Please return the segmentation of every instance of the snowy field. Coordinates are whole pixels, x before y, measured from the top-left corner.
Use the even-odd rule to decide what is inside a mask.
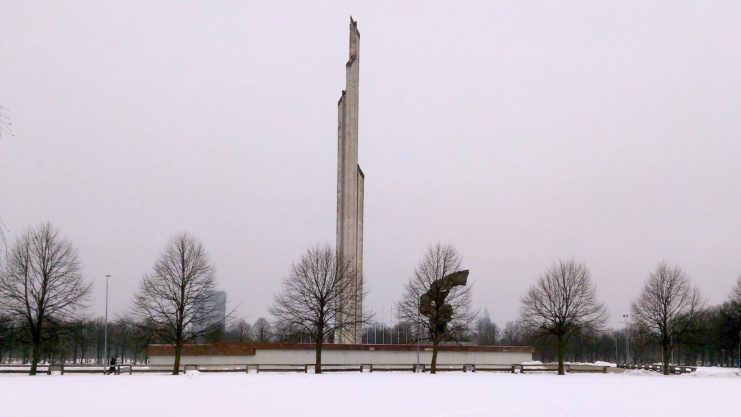
[[[221,374],[215,373],[180,376],[141,374],[113,376],[89,375],[40,376],[0,375],[0,417],[20,417],[177,416],[181,417],[236,416],[402,416],[406,417],[425,416],[602,416],[674,416],[740,416],[738,399],[741,394],[741,371],[730,369],[700,368],[696,374],[665,377],[649,371],[603,374],[572,374],[560,377],[553,374],[463,373],[445,373],[436,375],[407,373],[339,374]]]

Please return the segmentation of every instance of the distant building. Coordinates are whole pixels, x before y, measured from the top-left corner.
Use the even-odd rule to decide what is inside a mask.
[[[193,327],[194,333],[202,333],[212,329],[219,329],[224,330],[226,311],[226,291],[214,291],[202,299],[196,301],[196,317],[198,317],[198,322]]]

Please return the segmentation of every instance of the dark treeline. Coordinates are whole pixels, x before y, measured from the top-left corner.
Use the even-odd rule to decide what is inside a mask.
[[[43,363],[90,364],[108,364],[105,354],[105,321],[102,317],[94,319],[79,319],[67,322],[54,322],[45,328],[41,350]],[[137,322],[129,318],[120,318],[108,322],[108,358],[115,357],[118,363],[147,364],[147,348],[148,344],[167,343],[151,323]],[[275,332],[269,322],[264,318],[260,318],[251,324],[242,319],[235,320],[227,326],[215,326],[213,330],[198,337],[194,343],[211,343],[223,341],[236,342],[254,342],[295,341],[295,337],[289,336],[281,332]],[[32,345],[22,321],[14,321],[5,316],[0,316],[0,363],[30,363],[31,357]]]
[[[734,367],[739,355],[738,345],[741,328],[741,305],[732,299],[719,305],[704,309],[687,332],[680,336],[672,353],[674,363],[692,365],[699,363]],[[572,362],[590,362],[603,361],[623,363],[652,363],[661,361],[661,347],[658,341],[634,324],[622,329],[577,334],[568,341],[566,360]],[[60,361],[70,364],[100,364],[104,362],[104,346],[105,322],[103,318],[78,320],[70,323],[54,323],[48,327],[42,351],[43,362]],[[500,327],[485,314],[477,320],[474,329],[462,339],[462,343],[511,346],[528,345],[535,347],[534,361],[552,362],[556,360],[556,340],[534,335],[516,321],[510,321]],[[229,342],[252,343],[282,342],[287,343],[311,343],[308,335],[279,328],[265,318],[259,318],[253,324],[243,319],[232,320],[225,328],[214,331],[199,338],[199,343]],[[164,343],[147,326],[132,324],[130,320],[118,319],[108,323],[108,355],[126,363],[147,363],[146,346],[152,343]],[[21,322],[14,322],[5,317],[0,317],[0,362],[7,363],[16,362],[29,363],[31,354],[31,344]],[[363,343],[374,344],[416,344],[418,326],[413,323],[371,323],[364,326]]]
[[[105,319],[79,319],[67,322],[52,322],[45,328],[41,350],[42,363],[95,364],[108,363],[105,357]],[[143,326],[133,325],[125,320],[117,320],[108,322],[108,355],[130,363],[142,363],[146,361],[146,348],[148,344],[156,342],[152,333]],[[12,321],[4,316],[0,321],[0,356],[2,363],[11,363],[15,362],[30,363],[31,357],[32,345],[22,321]]]
[[[671,353],[672,357],[671,362],[682,365],[694,365],[698,364],[724,366],[738,366],[739,350],[739,340],[741,328],[740,308],[738,304],[728,302],[704,310],[687,333],[679,336]],[[615,330],[611,329],[597,332],[576,334],[567,343],[566,362],[590,362],[603,361],[617,363],[660,363],[662,359],[662,350],[659,341],[638,326],[632,324],[625,328]],[[535,335],[523,328],[515,321],[506,323],[497,341],[497,345],[528,345],[536,347],[533,359],[545,362],[553,362],[557,360],[556,340]]]

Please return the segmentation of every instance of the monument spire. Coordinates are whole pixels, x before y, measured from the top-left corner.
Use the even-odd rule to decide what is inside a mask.
[[[363,253],[363,219],[364,175],[358,163],[358,119],[359,97],[359,44],[360,36],[356,21],[350,16],[349,58],[346,67],[346,85],[338,103],[338,161],[336,246],[338,254],[344,259],[352,262],[355,276],[353,287],[349,288],[347,296],[353,299],[348,307],[339,312],[338,321],[356,324],[340,332],[335,338],[336,343],[361,343],[362,335]]]

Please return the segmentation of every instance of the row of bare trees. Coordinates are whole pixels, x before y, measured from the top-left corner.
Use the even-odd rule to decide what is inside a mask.
[[[175,348],[173,373],[177,375],[183,345],[208,336],[208,340],[312,342],[316,350],[315,372],[321,373],[321,347],[340,333],[364,324],[370,330],[371,315],[340,320],[340,312],[352,306],[364,286],[357,284],[352,260],[340,257],[329,245],[312,247],[293,264],[270,308],[275,323],[262,319],[251,325],[242,320],[230,324],[209,322],[218,304],[209,302],[216,287],[214,268],[202,244],[188,233],[179,233],[170,240],[149,273],[143,276],[129,312],[119,320],[131,329],[129,333],[150,342],[167,343]],[[429,294],[446,275],[462,270],[462,256],[453,245],[436,244],[428,248],[412,274],[397,305],[397,344],[403,330],[406,343],[426,341],[432,344],[432,369],[434,373],[439,347],[446,343],[477,342],[481,344],[534,342],[537,346],[555,350],[561,375],[566,355],[602,337],[607,315],[604,304],[598,299],[590,271],[585,265],[572,261],[558,261],[545,271],[523,297],[520,319],[499,329],[486,314],[482,316],[472,309],[472,285],[446,287],[438,294]],[[0,349],[7,344],[9,334],[23,334],[22,340],[30,347],[31,373],[35,373],[39,362],[67,331],[74,333],[84,321],[81,316],[88,300],[91,285],[82,278],[77,251],[51,224],[45,223],[29,229],[13,242],[2,259],[3,268],[0,277]],[[632,307],[631,326],[635,339],[653,340],[661,349],[663,362],[667,365],[675,346],[702,332],[698,324],[705,317],[723,317],[726,339],[738,341],[741,289],[714,315],[704,308],[701,296],[681,268],[662,263],[650,275]],[[425,296],[434,300],[424,316],[420,314],[420,303]]]
[[[572,261],[559,261],[543,274],[522,300],[521,325],[537,335],[550,335],[555,339],[560,374],[564,373],[563,363],[568,341],[572,336],[600,332],[607,318],[606,308],[596,297],[596,289],[586,266]],[[657,340],[661,347],[664,374],[668,374],[671,351],[685,333],[696,324],[698,315],[704,311],[704,305],[699,290],[691,284],[690,280],[681,268],[662,262],[650,275],[637,299],[633,302],[631,318],[633,326]]]
[[[352,306],[358,296],[364,297],[363,286],[356,284],[356,275],[352,260],[341,256],[328,245],[311,247],[292,267],[288,276],[284,279],[281,291],[275,298],[271,311],[276,320],[276,328],[291,329],[307,336],[315,346],[315,373],[322,373],[322,346],[343,331],[349,331],[359,325],[370,323],[371,315],[366,312],[362,317],[352,317],[339,320],[342,311]],[[440,326],[432,319],[422,320],[420,314],[420,298],[436,281],[461,268],[461,256],[453,246],[439,244],[430,248],[410,279],[398,308],[399,319],[407,323],[415,323],[414,341],[424,339],[433,343],[432,369],[433,374],[440,344],[445,341],[458,340],[469,330],[474,318],[471,308],[471,296],[470,287],[454,287],[446,297],[447,307],[433,302],[433,308],[438,316],[442,314],[441,308],[445,308],[450,320],[445,326]]]
[[[415,269],[398,304],[397,343],[403,330],[406,342],[429,341],[432,345],[431,371],[435,373],[437,353],[441,344],[473,341],[482,344],[502,343],[507,344],[535,343],[540,349],[555,351],[559,374],[564,374],[564,362],[568,353],[579,352],[580,357],[591,351],[592,360],[607,360],[618,335],[604,329],[608,316],[604,303],[599,300],[594,282],[587,266],[572,260],[558,261],[548,268],[522,298],[520,320],[508,324],[500,331],[487,315],[480,316],[471,309],[471,286],[453,286],[442,302],[434,303],[430,317],[420,315],[420,298],[444,277],[462,269],[462,257],[453,245],[436,244],[429,248]],[[741,290],[740,280],[731,301],[716,309],[706,309],[700,293],[680,267],[661,262],[649,276],[632,306],[630,333],[623,336],[635,339],[635,354],[641,354],[652,347],[660,349],[664,372],[668,373],[671,353],[679,343],[690,343],[691,335],[723,333],[726,337],[723,343],[738,342],[741,335],[741,300],[738,295]],[[316,346],[315,372],[321,373],[321,348],[343,325],[352,326],[356,323],[337,323],[337,312],[342,308],[344,287],[354,274],[349,261],[341,258],[327,246],[309,249],[292,268],[283,285],[283,291],[276,297],[271,312],[276,318],[276,329],[282,329],[283,334],[307,336]],[[704,324],[710,316],[722,318],[722,323],[710,330]],[[451,318],[442,326],[433,317],[444,316]],[[370,324],[368,316],[360,318],[364,324]]]
[[[56,341],[67,332],[78,328],[87,305],[92,284],[83,279],[78,252],[67,239],[63,238],[59,230],[47,222],[31,228],[18,236],[0,260],[0,309],[2,346],[12,334],[12,340],[22,341],[31,347],[30,374],[35,375],[43,353],[55,352]],[[145,333],[155,337],[146,339],[172,344],[176,352],[173,373],[178,374],[180,355],[183,345],[212,331],[225,323],[213,322],[214,311],[222,307],[214,302],[216,284],[213,267],[202,244],[189,234],[181,233],[173,237],[155,263],[152,272],[144,275],[130,311],[122,320],[136,328],[139,336]]]
[[[671,346],[667,349],[662,349],[660,335],[646,327],[636,320],[628,321],[626,326],[618,329],[604,329],[596,331],[585,331],[574,334],[566,341],[565,356],[568,361],[583,362],[606,361],[621,363],[649,363],[664,362],[664,351],[668,350],[671,362],[681,364],[702,364],[724,366],[738,366],[739,350],[739,338],[741,330],[741,301],[730,295],[727,300],[719,304],[700,309],[690,324],[684,329],[684,323],[670,335]],[[545,337],[540,333],[522,325],[521,320],[507,322],[498,333],[497,343],[504,345],[530,345],[535,347],[534,359],[550,362],[557,360],[557,342],[554,337]]]

